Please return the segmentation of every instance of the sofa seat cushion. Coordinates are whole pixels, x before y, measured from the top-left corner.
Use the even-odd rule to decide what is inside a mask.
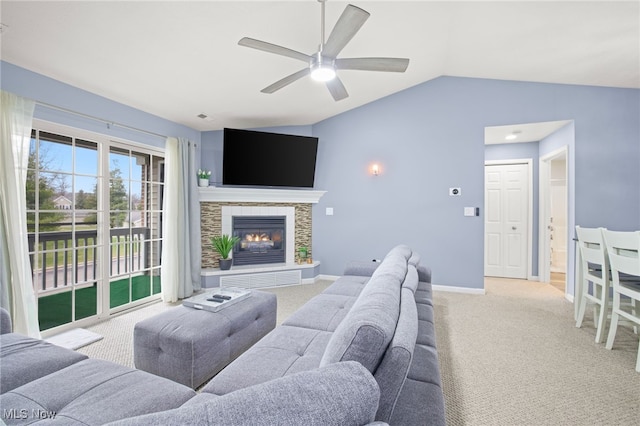
[[[365,425],[373,421],[378,402],[379,392],[376,382],[366,369],[356,362],[345,362],[292,375],[236,391],[218,398],[161,413],[126,419],[115,423],[110,426],[141,425],[186,425],[190,424],[219,425],[285,426],[294,425]]]
[[[0,404],[3,408],[4,421],[8,424],[38,419],[41,413],[49,413],[59,424],[72,424],[95,425],[125,418],[179,407],[189,399],[195,396],[195,392],[187,387],[151,374],[102,360],[87,359],[15,389],[0,396]],[[7,418],[4,414],[10,414],[16,410],[23,410],[30,418],[26,419]]]
[[[301,327],[333,332],[345,317],[355,302],[356,297],[333,294],[328,294],[322,293],[312,298],[283,322],[283,325]]]
[[[221,395],[287,375],[302,371],[310,370],[318,367],[332,333],[325,331],[283,325],[276,328],[224,369],[203,387],[202,391]]]
[[[87,356],[71,350],[57,346],[45,341],[32,338],[15,333],[0,334],[0,395],[30,382],[84,360]]]
[[[344,276],[339,278],[322,292],[324,294],[332,294],[357,297],[370,279],[370,277],[362,276]]]

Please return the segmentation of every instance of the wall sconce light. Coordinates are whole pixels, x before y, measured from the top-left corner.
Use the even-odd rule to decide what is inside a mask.
[[[375,163],[371,166],[371,174],[375,176],[378,176],[380,172],[379,164]]]

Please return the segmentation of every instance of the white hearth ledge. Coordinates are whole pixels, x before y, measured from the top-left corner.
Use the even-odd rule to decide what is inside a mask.
[[[231,187],[219,187],[211,186],[209,187],[199,187],[200,202],[268,202],[291,203],[318,203],[320,199],[327,191],[296,189],[249,188]]]

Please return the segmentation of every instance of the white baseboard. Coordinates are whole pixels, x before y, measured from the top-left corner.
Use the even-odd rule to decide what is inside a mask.
[[[536,276],[530,275],[528,278],[529,281],[538,281],[539,283],[540,279],[539,276]]]
[[[436,291],[450,292],[471,294],[482,295],[486,294],[484,287],[483,289],[474,288],[460,287],[440,285],[432,285],[433,290]]]

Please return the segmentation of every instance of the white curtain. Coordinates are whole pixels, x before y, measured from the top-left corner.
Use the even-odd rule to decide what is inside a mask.
[[[0,232],[0,305],[8,310],[12,317],[13,331],[32,337],[40,338],[36,298],[33,287],[33,282],[28,250],[26,206],[26,181],[33,113],[35,106],[33,101],[2,91],[1,95],[0,116],[0,216],[1,223]]]
[[[161,263],[162,301],[171,302],[191,296],[194,290],[201,290],[201,244],[199,195],[197,183],[196,147],[194,143],[182,138],[175,138],[169,137],[166,142],[165,157],[165,185],[163,209],[163,243]]]

